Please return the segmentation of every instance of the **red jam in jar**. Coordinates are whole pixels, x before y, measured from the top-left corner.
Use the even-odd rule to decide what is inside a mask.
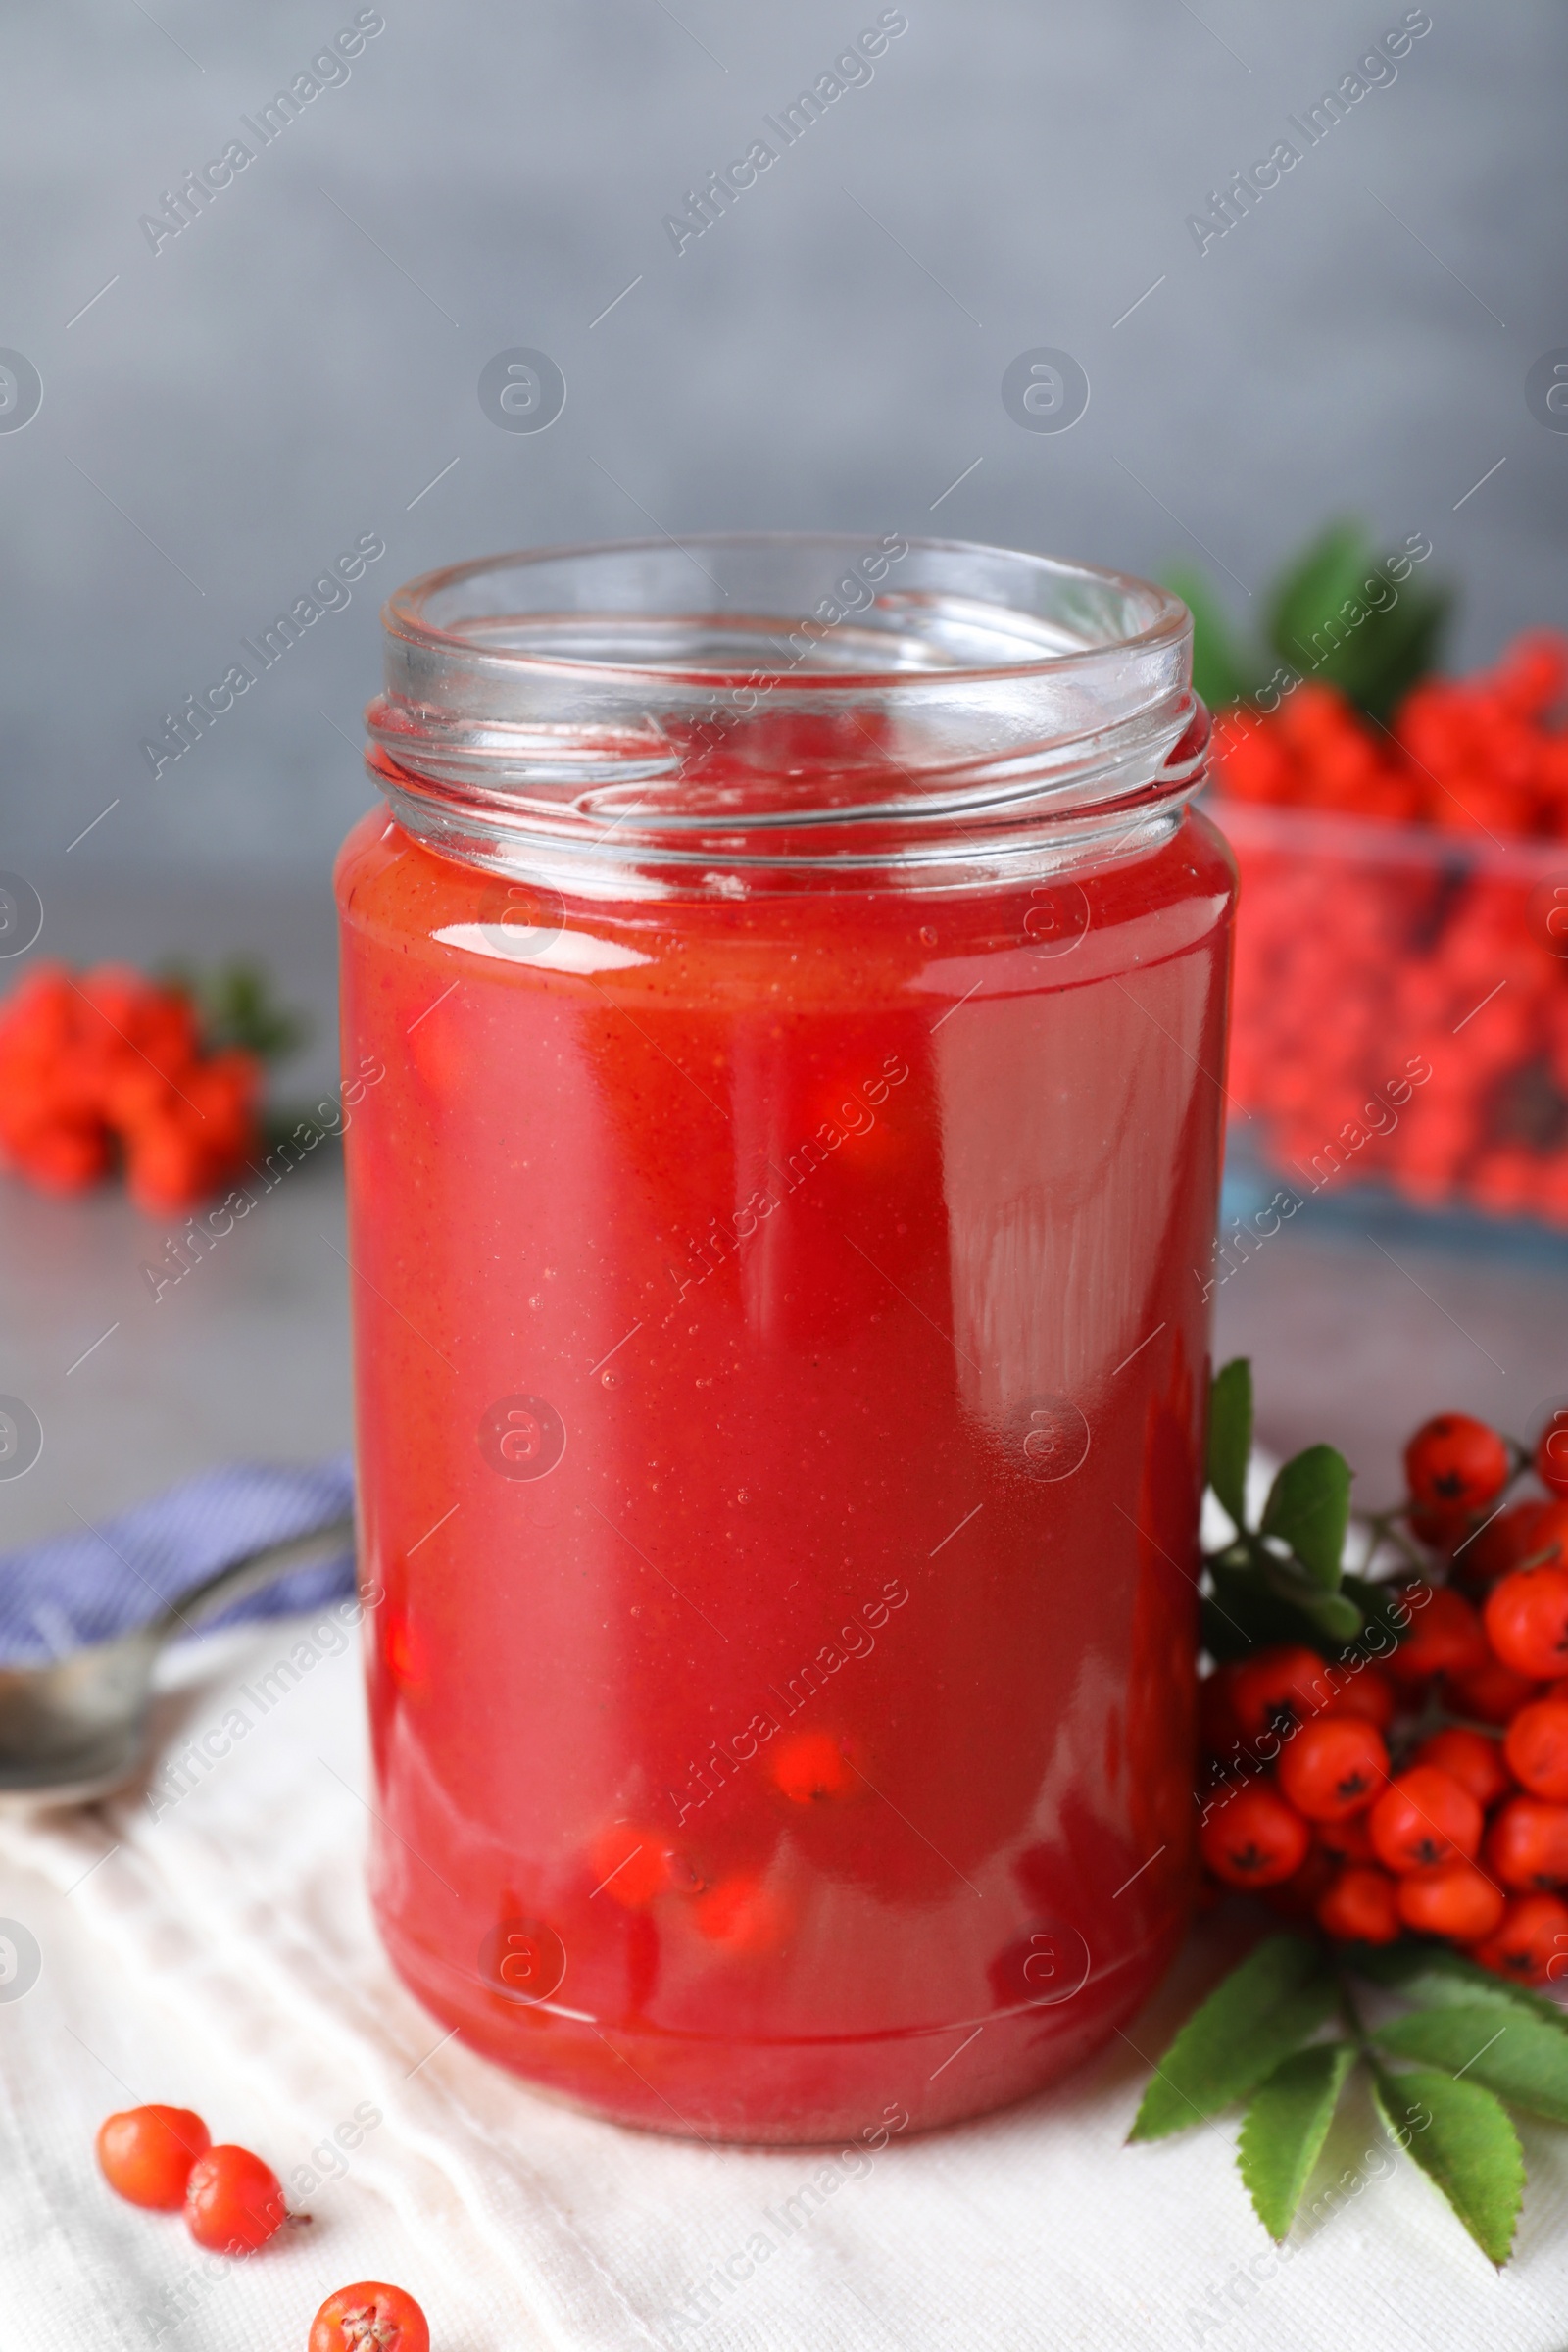
[[[432,2013],[534,2084],[623,2122],[719,2139],[803,2142],[952,2120],[1027,2094],[1103,2041],[1151,1990],[1184,1926],[1192,1884],[1195,1556],[1207,1347],[1203,1282],[1216,1217],[1233,866],[1216,833],[1186,802],[1201,778],[1208,722],[1190,692],[1186,612],[1140,581],[979,547],[805,538],[607,548],[478,563],[416,581],[387,606],[387,690],[368,714],[383,808],[355,828],[339,859],[346,1065],[361,1075],[347,1131],[364,1556],[372,1587],[373,1898],[393,1961]]]

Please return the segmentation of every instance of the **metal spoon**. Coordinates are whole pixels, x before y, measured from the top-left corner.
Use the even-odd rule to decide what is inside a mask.
[[[102,1796],[133,1777],[147,1745],[153,1671],[160,1651],[172,1638],[218,1610],[354,1540],[354,1521],[346,1517],[302,1537],[266,1545],[226,1565],[168,1605],[149,1624],[106,1642],[82,1646],[44,1666],[0,1668],[0,1797],[16,1796],[52,1804],[80,1803]]]

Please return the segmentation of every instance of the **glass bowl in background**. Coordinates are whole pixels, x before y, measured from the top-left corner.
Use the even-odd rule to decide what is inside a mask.
[[[1233,846],[1241,870],[1229,1087],[1233,1141],[1243,1161],[1305,1199],[1372,1185],[1418,1208],[1536,1219],[1568,1230],[1568,845],[1286,808],[1212,795],[1207,808]]]

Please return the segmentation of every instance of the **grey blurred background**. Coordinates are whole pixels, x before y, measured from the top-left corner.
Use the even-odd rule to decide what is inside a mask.
[[[1185,221],[1405,15],[1359,0],[1290,12],[1249,0],[1102,0],[1094,8],[907,0],[908,28],[711,229],[676,254],[661,220],[879,18],[875,0],[804,0],[785,13],[726,0],[546,0],[527,8],[385,0],[385,29],[183,230],[153,252],[138,222],[356,19],[356,0],[284,0],[260,12],[197,0],[82,0],[71,10],[10,11],[0,32],[6,264],[0,341],[32,361],[45,391],[33,422],[0,439],[5,704],[0,862],[33,876],[64,918],[71,894],[130,875],[318,881],[366,793],[354,746],[377,670],[376,606],[399,580],[447,560],[524,544],[743,526],[928,530],[1151,569],[1177,558],[1204,562],[1241,613],[1287,551],[1333,512],[1361,512],[1390,541],[1422,529],[1466,593],[1457,655],[1484,659],[1520,623],[1563,616],[1559,531],[1568,444],[1526,411],[1526,369],[1568,333],[1562,261],[1568,19],[1543,0],[1493,10],[1433,5],[1431,30],[1238,225],[1200,254]],[[137,745],[365,531],[388,552],[189,755],[154,781]],[[1089,411],[1069,433],[1020,430],[999,395],[1007,362],[1034,345],[1070,350],[1092,383]],[[502,432],[479,408],[480,369],[513,345],[547,351],[567,378],[566,409],[548,432]]]
[[[1433,2],[1430,28],[1240,222],[1200,251],[1187,220],[1276,143],[1406,12],[1351,0],[1293,12],[1258,0],[906,1],[907,28],[716,223],[677,253],[662,223],[882,15],[878,0],[545,0],[531,7],[384,0],[384,26],[189,224],[152,250],[140,219],[225,145],[362,14],[355,0],[86,0],[0,18],[0,169],[6,254],[0,342],[38,371],[43,404],[23,430],[0,430],[1,861],[43,895],[42,955],[263,953],[320,1018],[306,1080],[331,1070],[330,858],[368,793],[359,759],[360,713],[378,677],[377,605],[399,580],[445,561],[528,544],[748,526],[920,531],[1004,542],[1147,570],[1197,560],[1245,616],[1280,562],[1332,514],[1361,514],[1387,543],[1423,531],[1464,595],[1453,658],[1484,661],[1524,623],[1566,619],[1560,553],[1567,439],[1531,416],[1524,379],[1540,354],[1568,342],[1562,241],[1568,18],[1542,0],[1491,10]],[[111,1506],[226,1452],[315,1453],[348,1435],[340,1204],[325,1159],[157,1307],[137,1267],[164,1240],[115,1193],[65,1204],[0,1187],[0,1385],[35,1399],[50,1435],[39,1470],[0,1494],[0,1543]],[[1501,1259],[1456,1267],[1412,1245],[1395,1263],[1301,1221],[1301,1235],[1221,1296],[1221,1347],[1258,1345],[1270,1441],[1340,1440],[1387,1486],[1399,1431],[1439,1401],[1528,1414],[1552,1390],[1564,1290]],[[139,747],[365,533],[386,554],[156,781]],[[1001,398],[1008,363],[1041,345],[1069,351],[1090,378],[1089,409],[1069,432],[1022,430]],[[499,430],[477,396],[486,363],[519,345],[547,352],[567,381],[565,409],[544,432]]]

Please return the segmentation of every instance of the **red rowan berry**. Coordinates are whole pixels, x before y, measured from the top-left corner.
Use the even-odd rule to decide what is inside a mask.
[[[1483,1627],[1474,1607],[1454,1589],[1414,1584],[1400,1587],[1398,1596],[1410,1613],[1410,1627],[1386,1660],[1387,1669],[1396,1683],[1408,1686],[1439,1674],[1460,1673],[1485,1663],[1487,1647]]]
[[[242,2147],[226,2144],[209,2148],[191,2168],[183,2203],[187,2226],[199,2244],[221,2253],[242,2254],[255,2250],[272,2236],[287,2219],[283,2190],[273,2172],[258,2157]]]
[[[1285,1917],[1303,1921],[1315,1917],[1317,1904],[1338,1876],[1339,1865],[1313,1842],[1300,1865],[1288,1879],[1264,1888],[1263,1897],[1274,1909]]]
[[[1486,1662],[1465,1674],[1445,1677],[1444,1690],[1453,1711],[1489,1724],[1505,1726],[1520,1707],[1541,1693],[1543,1684],[1537,1679],[1520,1675],[1490,1655]]]
[[[1372,1843],[1365,1810],[1339,1819],[1314,1824],[1314,1844],[1340,1866],[1376,1863],[1376,1856]]]
[[[121,2196],[139,2206],[175,2211],[183,2204],[191,2167],[210,2145],[210,2134],[201,2117],[192,2111],[153,2104],[111,2115],[101,2126],[96,2138],[97,2158],[107,2181]]]
[[[1487,1969],[1520,1983],[1539,1985],[1560,1982],[1568,1971],[1568,1906],[1551,1894],[1530,1894],[1510,1900],[1495,1931],[1473,1947],[1470,1956]]]
[[[1296,1809],[1314,1822],[1340,1819],[1364,1809],[1388,1777],[1388,1752],[1377,1726],[1355,1716],[1328,1716],[1303,1727],[1283,1746],[1277,1771],[1282,1793]]]
[[[784,1897],[753,1874],[741,1874],[714,1884],[692,1903],[692,1914],[702,1936],[740,1954],[755,1955],[777,1949],[787,1942],[793,1919]]]
[[[1551,1555],[1558,1563],[1563,1559],[1562,1541],[1568,1530],[1568,1507],[1562,1500],[1528,1497],[1497,1513],[1455,1550],[1454,1571],[1469,1586],[1480,1591],[1494,1587],[1500,1578],[1529,1561],[1545,1565],[1542,1555]]]
[[[1473,1525],[1472,1515],[1466,1510],[1445,1510],[1412,1504],[1407,1513],[1407,1522],[1410,1532],[1419,1542],[1444,1554],[1450,1555],[1464,1543]]]
[[[1469,1791],[1485,1812],[1511,1787],[1499,1740],[1464,1727],[1448,1727],[1431,1736],[1415,1750],[1411,1763],[1434,1766],[1446,1773]]]
[[[110,1163],[109,1150],[100,1135],[90,1129],[62,1122],[12,1140],[10,1157],[17,1171],[45,1192],[68,1194],[85,1189],[107,1173]]]
[[[1369,1825],[1374,1847],[1383,1865],[1398,1874],[1437,1869],[1456,1859],[1472,1860],[1480,1844],[1483,1822],[1482,1809],[1466,1788],[1445,1772],[1431,1765],[1416,1765],[1390,1784],[1372,1806]]]
[[[405,1608],[382,1608],[380,1631],[380,1654],[387,1673],[400,1690],[412,1691],[427,1681],[429,1672],[428,1645],[416,1622]]]
[[[201,1198],[207,1183],[207,1163],[201,1133],[192,1116],[177,1106],[146,1120],[124,1137],[126,1187],[133,1203],[153,1215],[191,1206]]]
[[[1516,1672],[1547,1680],[1568,1672],[1568,1568],[1549,1565],[1511,1572],[1492,1592],[1485,1606],[1485,1629],[1495,1656]]]
[[[1488,1868],[1502,1885],[1519,1892],[1536,1891],[1568,1882],[1568,1807],[1526,1793],[1506,1799],[1494,1816],[1488,1831],[1485,1853]]]
[[[1233,1700],[1244,1740],[1256,1740],[1266,1733],[1283,1734],[1322,1712],[1332,1695],[1332,1682],[1323,1657],[1302,1645],[1279,1645],[1260,1650],[1238,1667],[1232,1688]]]
[[[1326,1932],[1338,1939],[1379,1944],[1393,1941],[1400,1932],[1396,1882],[1381,1869],[1360,1864],[1345,1869],[1318,1904],[1316,1917]]]
[[[1396,1903],[1402,1923],[1419,1933],[1441,1936],[1467,1945],[1492,1935],[1503,1916],[1506,1901],[1502,1889],[1472,1862],[1459,1861],[1434,1872],[1409,1875],[1399,1879]]]
[[[1503,1743],[1507,1765],[1520,1785],[1534,1795],[1559,1803],[1568,1802],[1568,1697],[1553,1693],[1522,1706],[1509,1725]]]
[[[1405,1448],[1404,1461],[1410,1495],[1418,1504],[1437,1510],[1483,1510],[1504,1490],[1513,1469],[1509,1449],[1500,1436],[1487,1424],[1464,1414],[1443,1414],[1430,1419],[1412,1436]]]
[[[1311,1840],[1307,1823],[1264,1781],[1237,1790],[1212,1809],[1199,1834],[1203,1861],[1214,1875],[1234,1886],[1269,1886],[1290,1878],[1304,1860]]]
[[[312,2325],[307,2352],[429,2352],[429,2328],[421,2307],[402,2288],[374,2281],[365,2281],[337,2290],[319,2309]]]
[[[781,1740],[771,1758],[771,1778],[782,1794],[801,1805],[818,1803],[854,1792],[858,1781],[838,1740],[826,1731],[808,1731]]]
[[[589,1865],[596,1881],[592,1893],[601,1894],[628,1909],[642,1909],[682,1881],[681,1859],[667,1837],[645,1825],[619,1821],[607,1827],[593,1839],[589,1851]]]
[[[1554,1494],[1544,1504],[1532,1529],[1534,1553],[1550,1552],[1550,1564],[1568,1567],[1568,1497]]]
[[[1386,1732],[1396,1710],[1397,1696],[1394,1684],[1383,1670],[1372,1664],[1351,1672],[1334,1695],[1327,1710],[1330,1714],[1357,1716]]]

